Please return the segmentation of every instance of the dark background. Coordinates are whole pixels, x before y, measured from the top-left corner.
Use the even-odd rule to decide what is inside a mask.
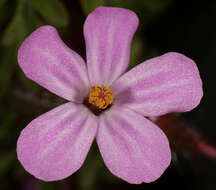
[[[0,0],[0,190],[17,189],[28,190],[71,189],[75,190],[126,189],[173,189],[178,190],[183,189],[212,190],[216,189],[216,158],[185,148],[180,148],[173,146],[173,159],[171,164],[159,180],[149,184],[133,185],[121,180],[109,173],[105,166],[95,143],[94,143],[82,168],[70,177],[62,181],[46,183],[36,179],[26,172],[17,160],[16,153],[16,142],[20,132],[31,120],[63,102],[63,100],[50,93],[25,77],[18,65],[16,60],[17,50],[24,39],[39,26],[48,24],[56,27],[67,45],[85,57],[85,45],[83,37],[83,24],[88,13],[98,6],[102,5],[128,8],[136,12],[140,20],[140,24],[132,45],[130,68],[147,59],[171,51],[176,51],[182,53],[191,58],[197,63],[203,83],[204,95],[200,105],[193,111],[177,116],[187,123],[187,127],[199,134],[212,147],[216,146],[215,106],[216,88],[215,81],[216,73],[215,69],[216,59],[216,1],[181,0],[69,0]],[[179,133],[184,134],[187,130],[183,127]],[[174,129],[179,124],[170,122]],[[181,143],[190,144],[190,140]]]

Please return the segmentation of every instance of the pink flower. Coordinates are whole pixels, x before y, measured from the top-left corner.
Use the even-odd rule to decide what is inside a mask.
[[[84,25],[84,34],[86,45],[87,63],[75,52],[68,48],[61,40],[55,28],[51,26],[44,26],[37,29],[23,42],[18,53],[18,62],[27,77],[61,97],[69,101],[35,119],[22,131],[17,144],[18,159],[26,170],[37,178],[46,181],[60,180],[69,176],[81,167],[95,137],[101,154],[107,167],[113,174],[130,183],[138,184],[144,182],[151,182],[159,178],[170,163],[171,157],[169,145],[167,138],[159,128],[145,117],[158,116],[171,112],[187,112],[198,105],[202,96],[202,84],[196,64],[190,59],[179,53],[167,53],[161,56],[145,61],[128,72],[124,73],[128,67],[131,41],[138,25],[138,18],[132,11],[120,8],[99,7],[88,16]]]

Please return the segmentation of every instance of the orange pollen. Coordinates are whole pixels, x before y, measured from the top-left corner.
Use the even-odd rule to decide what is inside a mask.
[[[98,108],[103,109],[107,108],[113,101],[114,99],[114,95],[112,91],[106,86],[102,87],[98,86],[94,86],[90,88],[89,97],[89,103],[93,104],[98,107]]]

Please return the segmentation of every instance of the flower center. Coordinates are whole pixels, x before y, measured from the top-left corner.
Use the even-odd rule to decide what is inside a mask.
[[[90,88],[89,97],[88,102],[89,100],[89,103],[94,105],[98,107],[100,109],[105,109],[112,103],[114,99],[114,95],[112,91],[106,86],[102,87],[98,86],[94,86]]]

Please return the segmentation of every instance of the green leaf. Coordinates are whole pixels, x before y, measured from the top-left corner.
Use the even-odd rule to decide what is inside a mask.
[[[10,22],[14,15],[15,11],[17,5],[16,0],[12,1],[4,1],[4,3],[0,5],[0,40],[2,41],[4,30],[5,32],[5,29]]]
[[[27,16],[22,13],[27,12],[28,12],[28,7],[25,7],[25,2],[24,0],[20,0],[17,2],[17,6],[15,11],[14,16],[9,24],[6,29],[4,33],[2,44],[5,46],[11,45],[18,42],[20,44],[25,38],[29,33],[29,30],[25,18],[29,18],[24,16]]]
[[[16,15],[12,21],[9,25],[5,32],[4,37],[2,41],[3,45],[7,46],[12,44],[16,42],[20,43],[21,42],[23,41],[28,34],[29,33],[28,30],[27,26],[22,16],[20,15]]]
[[[27,3],[38,12],[40,13],[42,17],[52,24],[58,26],[63,26],[67,25],[67,18],[66,11],[62,4],[57,0],[27,0]]]
[[[4,3],[8,0],[0,0],[0,8]]]
[[[1,54],[0,55],[0,61],[1,59],[0,66],[0,98],[0,102],[2,101],[2,97],[6,94],[8,89],[11,82],[12,74],[14,68],[13,61],[14,56],[14,52],[12,47],[1,47],[0,50]]]
[[[26,0],[18,0],[14,15],[6,29],[4,33],[3,39],[2,42],[4,46],[12,45],[12,43],[15,48],[19,48],[18,47],[30,33],[42,24],[39,19],[36,15],[35,11],[27,4],[26,5]]]
[[[13,123],[16,117],[14,112],[12,112],[8,110],[3,110],[5,111],[1,113],[1,120],[0,135],[0,139],[6,139],[11,138],[11,131],[13,131]]]
[[[0,159],[0,176],[2,175],[10,169],[15,159],[16,161],[16,154],[15,150],[10,150],[10,151],[2,153]]]

